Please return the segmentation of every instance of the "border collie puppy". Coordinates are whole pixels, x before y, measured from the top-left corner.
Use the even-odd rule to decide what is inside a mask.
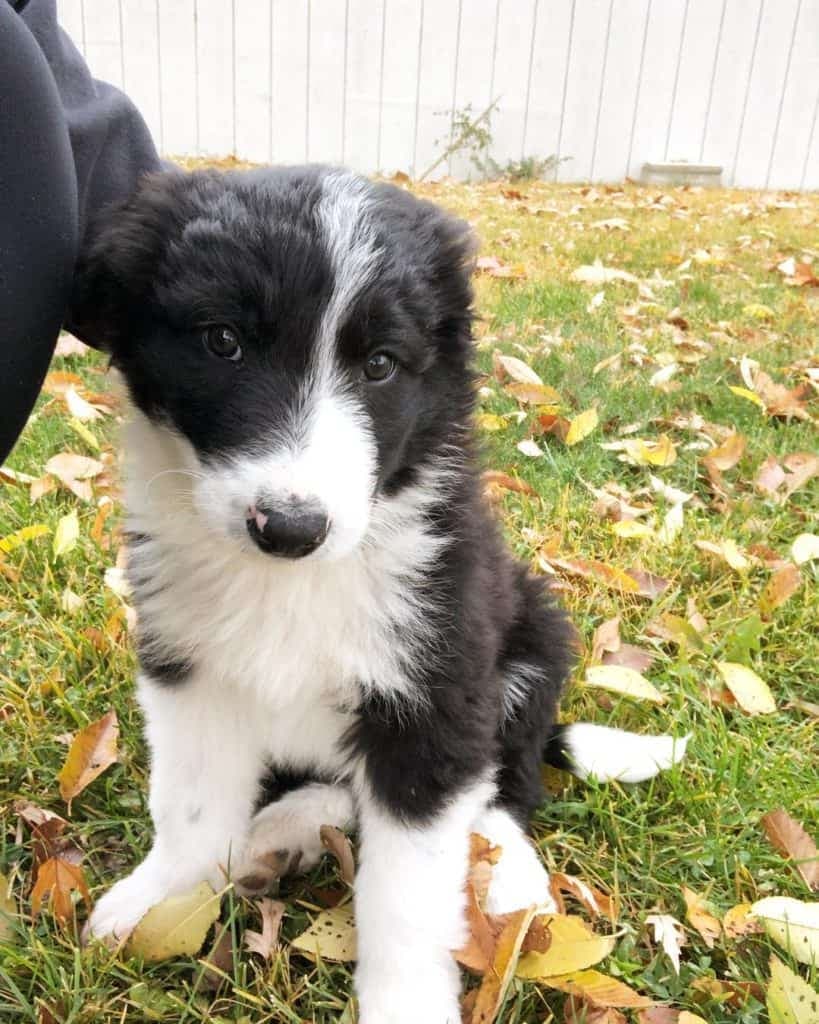
[[[459,973],[451,952],[465,941],[464,888],[470,831],[504,847],[488,899],[494,913],[551,902],[547,875],[523,829],[541,797],[541,761],[568,759],[577,773],[637,780],[680,758],[669,737],[635,738],[593,726],[555,727],[556,707],[570,661],[570,631],[564,616],[548,602],[544,585],[509,555],[483,501],[473,439],[472,300],[470,277],[474,246],[467,226],[406,192],[339,170],[321,167],[236,173],[164,173],[146,179],[134,198],[107,212],[78,274],[72,330],[108,351],[127,383],[134,410],[126,436],[129,573],[139,613],[139,694],[152,756],[150,802],[156,837],[147,858],[99,901],[88,925],[91,936],[123,938],[153,904],[206,879],[218,890],[229,875],[252,888],[266,869],[308,868],[321,857],[320,825],[359,828],[361,852],[355,895],[359,948],[356,982],[363,1024],[457,1024]]]

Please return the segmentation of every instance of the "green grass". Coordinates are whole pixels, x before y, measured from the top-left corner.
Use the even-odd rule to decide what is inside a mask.
[[[819,634],[816,597],[817,563],[801,566],[802,589],[756,629],[757,601],[771,571],[760,565],[740,574],[695,548],[695,539],[766,545],[786,558],[796,535],[817,530],[816,479],[780,505],[756,493],[751,481],[765,457],[818,449],[815,424],[771,419],[727,387],[742,384],[736,361],[746,353],[777,380],[793,388],[800,380],[796,362],[816,356],[819,304],[817,290],[787,288],[771,265],[816,247],[819,196],[800,196],[782,206],[751,193],[671,191],[668,204],[655,204],[656,190],[526,185],[523,203],[504,199],[498,187],[443,184],[422,191],[475,223],[487,253],[527,269],[525,281],[477,278],[479,363],[487,378],[481,412],[514,414],[519,406],[490,375],[494,348],[523,358],[562,396],[567,417],[595,405],[601,426],[571,449],[553,437],[537,437],[545,455],[527,459],[515,446],[533,433],[534,413],[484,437],[486,466],[519,475],[537,490],[537,498],[505,493],[499,507],[514,549],[533,563],[542,544],[555,544],[562,555],[651,570],[671,583],[653,603],[584,580],[560,579],[561,594],[588,649],[596,625],[621,614],[623,639],[651,650],[657,658],[647,675],[669,698],[660,708],[581,687],[582,662],[564,703],[564,715],[633,729],[694,735],[684,764],[656,780],[636,786],[599,786],[562,778],[535,817],[535,832],[546,863],[618,893],[623,906],[615,954],[601,966],[645,994],[698,1012],[710,1022],[762,1022],[766,1011],[753,997],[741,1008],[703,995],[694,983],[711,978],[766,982],[771,944],[765,939],[719,940],[710,951],[690,927],[679,978],[648,937],[644,916],[658,909],[684,920],[683,884],[708,897],[717,911],[770,894],[809,896],[794,869],[767,843],[759,823],[763,813],[782,805],[813,834],[819,832],[816,720],[788,702],[819,701]],[[118,599],[103,583],[104,570],[114,563],[120,509],[107,523],[103,548],[90,537],[97,509],[58,489],[31,506],[27,489],[0,482],[0,538],[36,522],[55,528],[60,516],[78,509],[82,534],[74,551],[55,559],[49,536],[29,541],[0,560],[0,749],[0,869],[11,879],[20,910],[17,941],[0,950],[0,1019],[42,1024],[45,1006],[60,1024],[155,1020],[284,1022],[353,1020],[350,971],[344,966],[311,965],[286,948],[267,966],[237,945],[233,968],[219,992],[207,988],[195,958],[150,966],[79,948],[47,915],[30,921],[31,837],[17,829],[14,800],[27,799],[65,814],[55,778],[67,751],[62,738],[115,707],[121,723],[121,759],[74,801],[69,820],[96,895],[142,856],[148,844],[147,766],[132,686],[134,662]],[[687,507],[683,531],[673,544],[617,539],[596,512],[589,489],[613,480],[633,492],[648,487],[650,469],[627,466],[599,446],[633,423],[647,439],[665,432],[679,445],[677,463],[654,473],[697,496]],[[675,416],[695,414],[745,435],[747,453],[725,477],[733,486],[732,508],[718,511],[704,475],[694,432],[667,425]],[[60,402],[46,396],[8,464],[38,476],[49,457],[63,450],[100,456],[70,425]],[[779,710],[756,718],[709,701],[704,688],[716,682],[716,660],[744,661],[770,684]],[[570,281],[571,270],[596,258],[648,280],[656,269],[664,280],[632,332],[621,314],[638,296],[634,284],[606,285],[603,305],[588,311],[595,288]],[[691,336],[711,341],[706,359],[676,375],[680,388],[667,394],[648,384],[658,353],[675,351],[663,319],[678,306]],[[562,1020],[562,995],[516,982],[498,1019],[511,1023]],[[685,617],[687,598],[694,599],[709,628],[700,645],[677,646],[651,638],[647,627],[662,611]],[[285,939],[303,930],[316,903],[315,890],[335,877],[327,864],[308,878],[285,882]],[[91,392],[107,388],[101,357],[71,358],[54,367],[80,373]],[[236,933],[257,925],[251,904],[230,899],[223,918]],[[644,350],[643,366],[625,356],[620,367],[592,373],[596,363],[639,342]],[[103,451],[116,458],[116,423],[91,423]],[[60,605],[66,587],[85,598],[81,610],[69,615]],[[611,217],[625,217],[631,230],[608,233],[592,224]],[[717,245],[721,262],[682,262]],[[771,309],[769,320],[755,316],[755,303]]]

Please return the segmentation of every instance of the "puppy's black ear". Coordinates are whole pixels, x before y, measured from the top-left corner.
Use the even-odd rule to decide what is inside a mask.
[[[145,315],[154,275],[179,212],[176,200],[184,174],[180,172],[164,172],[145,177],[137,191],[129,199],[114,203],[103,209],[91,223],[75,272],[71,299],[65,323],[66,328],[91,346],[116,354],[126,344]]]

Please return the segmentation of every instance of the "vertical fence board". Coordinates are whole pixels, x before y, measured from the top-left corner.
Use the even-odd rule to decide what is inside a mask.
[[[591,172],[600,97],[601,77],[604,71],[609,13],[611,6],[617,0],[576,0],[575,20],[566,86],[561,147],[561,162],[557,169],[557,180],[576,180],[589,178]]]
[[[727,0],[724,25],[714,69],[711,102],[707,111],[703,128],[702,158],[706,163],[720,165],[724,168],[722,181],[729,185],[736,150],[757,34],[757,23],[761,0]]]
[[[641,61],[643,36],[648,15],[648,0],[615,0],[612,12],[609,46],[594,155],[593,178],[597,180],[616,180],[626,174],[633,116],[636,103]]]
[[[464,0],[461,10],[457,71],[453,93],[453,109],[474,120],[484,112],[491,102],[492,68],[495,44],[495,15],[497,8],[497,0]],[[448,163],[448,172],[459,178],[475,178],[481,175],[480,165],[486,154],[470,149],[468,144],[452,155]],[[486,130],[491,124],[491,116],[488,123],[483,121],[480,126]]]
[[[272,103],[273,161],[277,163],[299,163],[307,160],[307,135],[309,128],[308,99],[308,18],[309,14],[307,0],[274,0],[272,36],[273,40]]]
[[[307,159],[339,164],[342,159],[342,145],[344,105],[345,32],[345,3],[341,0],[310,0],[309,126]]]
[[[271,27],[272,5],[251,0],[235,0],[235,131],[236,153],[247,159],[264,163],[270,159],[272,145],[271,98]]]
[[[424,11],[424,20],[421,50],[421,69],[418,96],[418,122],[415,141],[415,164],[420,175],[447,149],[450,136],[453,87],[453,59],[457,44],[458,0],[426,0]],[[446,173],[447,167],[445,161],[435,172],[435,178]]]
[[[347,87],[344,161],[355,169],[371,172],[377,168],[378,158],[379,124],[381,108],[381,42],[385,0],[350,0],[349,7],[347,45]],[[407,47],[415,51],[415,41],[407,40]]]
[[[510,160],[519,160],[524,146],[527,95],[529,80],[529,61],[533,33],[536,29],[535,18],[536,0],[501,0],[498,21],[497,45],[495,59],[494,95],[499,101],[492,123],[492,158],[502,166]],[[546,8],[549,0],[540,0],[540,5]]]
[[[798,188],[802,186],[802,176],[808,154],[812,124],[819,97],[819,4],[813,5],[803,0],[794,34],[794,46],[787,80],[783,95],[782,108],[766,177],[766,187],[785,188]],[[814,165],[813,183],[810,187],[819,186],[819,166]]]
[[[190,155],[200,152],[197,131],[197,73],[196,28],[194,13],[194,0],[176,0],[171,4],[158,1],[159,24],[159,74],[161,82],[161,102],[162,124],[161,141],[163,151],[170,155]]]
[[[701,145],[702,129],[708,107],[711,82],[722,17],[722,0],[689,0],[673,105],[667,135],[666,159],[698,162]]]
[[[85,56],[96,77],[121,88],[123,84],[122,71],[123,67],[120,16],[120,3],[116,0],[84,0],[85,26]]]
[[[196,33],[197,51],[198,129],[199,151],[203,154],[223,155],[234,152],[235,136],[234,116],[235,106],[233,7],[231,0],[198,0],[196,7],[197,29]]]
[[[383,80],[381,90],[381,117],[379,169],[387,173],[398,170],[408,173],[412,170],[416,111],[415,99],[418,72],[418,41],[421,24],[421,0],[388,0],[384,36]]]
[[[122,20],[124,89],[140,110],[159,148],[163,149],[159,63],[159,44],[156,0],[122,0]]]
[[[567,68],[570,27],[575,0],[558,0],[551,2],[540,1],[534,40],[532,68],[529,83],[529,100],[521,156],[541,159],[556,155],[560,133],[561,116],[563,109],[563,91]]]

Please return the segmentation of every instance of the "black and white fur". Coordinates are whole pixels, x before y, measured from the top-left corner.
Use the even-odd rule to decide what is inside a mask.
[[[489,894],[489,908],[499,913],[534,903],[551,906],[547,875],[523,829],[541,797],[540,772],[545,750],[583,774],[641,779],[682,756],[667,737],[635,738],[592,726],[555,727],[557,701],[570,663],[569,628],[538,580],[510,556],[481,497],[472,430],[472,241],[467,226],[401,190],[328,167],[239,173],[167,173],[148,178],[133,199],[108,213],[78,274],[72,328],[109,352],[126,381],[134,407],[126,438],[129,572],[139,613],[140,695],[152,757],[150,804],[156,838],[147,859],[100,900],[89,923],[93,936],[124,936],[151,905],[204,879],[221,888],[227,876],[250,879],[277,851],[282,865],[308,867],[320,857],[319,825],[357,825],[362,840],[355,894],[359,947],[356,982],[363,1024],[453,1024],[460,1020],[458,971],[450,952],[464,942],[463,893],[469,833],[476,830],[504,848]],[[309,531],[320,520],[306,552],[276,531]]]

